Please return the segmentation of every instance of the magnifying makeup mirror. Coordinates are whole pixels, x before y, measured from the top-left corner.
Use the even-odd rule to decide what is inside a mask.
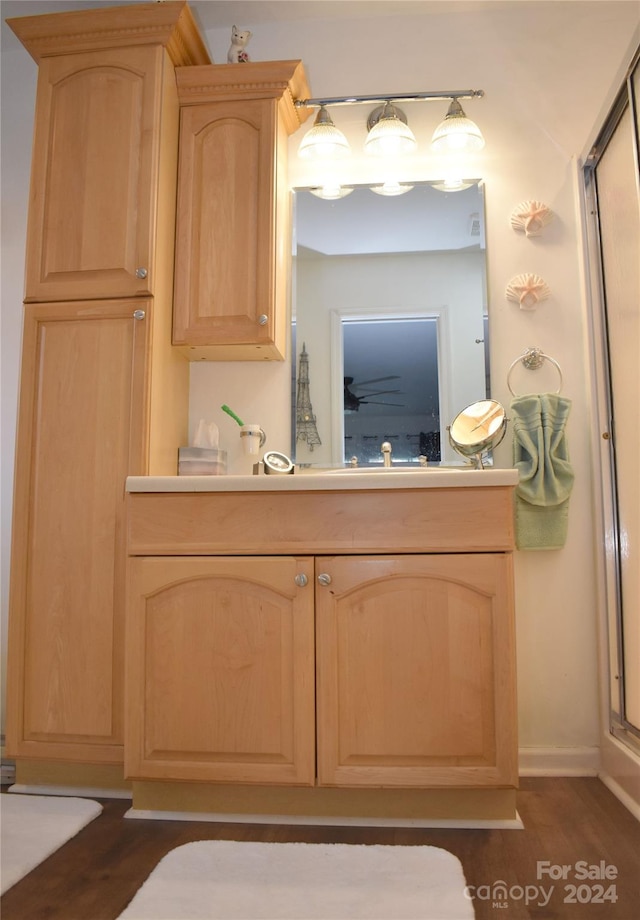
[[[483,457],[501,442],[506,432],[507,420],[504,407],[496,400],[489,399],[475,402],[464,409],[457,415],[448,430],[450,444],[460,455],[468,459],[473,459],[476,469],[484,469]]]

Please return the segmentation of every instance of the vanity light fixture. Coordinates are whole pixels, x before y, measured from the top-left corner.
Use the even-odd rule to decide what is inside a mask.
[[[431,148],[438,153],[443,153],[483,149],[485,143],[482,133],[476,124],[467,117],[458,100],[458,98],[453,98],[445,118],[437,127],[432,137]]]
[[[345,136],[334,124],[325,106],[321,105],[313,126],[304,136],[298,150],[298,155],[303,158],[316,159],[336,159],[346,156],[350,151],[350,146]]]
[[[367,122],[367,126],[369,130],[364,146],[365,154],[376,156],[399,156],[411,153],[417,148],[417,142],[413,133],[408,126],[406,116],[403,112],[390,102],[385,102],[382,106],[378,106],[370,115]]]
[[[484,139],[477,125],[465,115],[459,100],[484,97],[484,90],[457,90],[453,91],[430,91],[377,96],[373,95],[319,98],[295,100],[294,106],[301,108],[320,108],[313,126],[304,136],[298,150],[299,156],[307,158],[331,159],[343,156],[349,152],[349,145],[343,133],[335,126],[327,109],[334,106],[361,104],[378,104],[370,114],[367,123],[368,133],[364,151],[370,154],[395,156],[415,150],[416,140],[408,125],[406,116],[397,106],[398,102],[435,101],[450,101],[448,112],[443,122],[437,127],[432,140],[432,148],[438,152],[449,152],[457,150],[480,150],[484,145]]]

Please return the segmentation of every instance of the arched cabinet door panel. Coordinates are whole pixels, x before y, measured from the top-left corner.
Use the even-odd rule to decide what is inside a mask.
[[[315,775],[313,605],[312,561],[283,557],[224,558],[132,558],[130,568],[127,644],[128,715],[126,769],[129,778],[200,780],[247,783],[281,783],[313,785]],[[307,584],[299,588],[296,577],[307,573]]]
[[[270,291],[273,280],[269,254],[273,246],[271,215],[274,209],[274,184],[268,180],[273,173],[275,150],[271,120],[275,121],[275,103],[257,100],[185,107],[181,112],[180,165],[174,343],[245,345],[253,340],[256,346],[272,344],[273,322]],[[264,312],[268,321],[260,325],[259,318]]]
[[[104,50],[43,59],[39,69],[26,273],[26,300],[133,296],[152,292],[155,267],[153,245],[157,188],[162,91],[163,48],[155,47]]]
[[[293,100],[307,97],[306,79],[301,61],[276,61],[272,62],[178,68],[176,72],[181,113],[180,122],[173,341],[189,360],[281,360],[285,353],[290,272],[290,198],[287,179],[287,138],[309,114],[306,109],[295,108]]]
[[[26,301],[41,301],[146,296],[172,280],[178,117],[175,66],[206,65],[210,59],[187,3],[174,2],[65,12],[15,18],[6,21],[38,65],[38,74],[26,263]]]
[[[462,554],[425,556],[329,557],[316,559],[317,570],[331,579],[327,585],[317,588],[318,781],[321,785],[382,786],[487,785],[514,784],[517,776],[515,726],[515,685],[510,556],[499,554]]]

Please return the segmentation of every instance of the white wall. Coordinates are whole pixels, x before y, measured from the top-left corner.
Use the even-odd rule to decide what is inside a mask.
[[[242,2],[233,4],[234,23],[255,32],[248,49],[255,60],[303,58],[314,96],[438,89],[483,88],[486,98],[467,104],[467,114],[480,122],[487,147],[466,164],[466,174],[485,178],[492,383],[494,395],[508,405],[507,370],[528,345],[539,345],[561,364],[565,393],[574,403],[567,433],[577,480],[572,497],[567,545],[560,551],[516,554],[520,745],[525,748],[564,748],[577,756],[598,744],[596,625],[594,560],[601,550],[592,512],[590,445],[591,406],[587,383],[586,310],[583,294],[576,204],[575,161],[610,98],[639,18],[636,2],[555,3],[431,3],[428,14],[380,18],[364,13],[359,20],[245,21]],[[16,50],[2,55],[2,180],[3,186],[2,369],[3,375],[2,512],[3,564],[7,556],[17,375],[25,209],[35,70],[26,52]],[[289,445],[290,364],[246,364],[198,364],[192,368],[191,418],[211,417],[224,401],[248,421],[259,421],[268,430],[270,447]],[[525,270],[541,274],[551,287],[553,298],[534,312],[523,312],[505,300],[504,288],[512,276]],[[546,236],[530,241],[510,230],[509,215],[517,204],[528,197],[545,201],[557,215]],[[423,152],[445,106],[412,103],[405,108]],[[408,159],[397,178],[418,180],[440,177],[448,164],[421,153]],[[335,119],[358,151],[365,134],[366,106],[336,112]],[[294,155],[305,128],[291,139],[290,185],[316,184],[319,177]],[[379,180],[378,164],[354,155],[347,166],[345,181]],[[207,37],[215,61],[224,61],[231,23],[223,20]],[[556,387],[554,376],[523,371],[513,379],[517,386],[538,391]],[[218,417],[222,441],[228,440],[231,463],[240,443],[232,421]],[[497,453],[500,465],[511,465],[508,438]],[[3,578],[3,625],[6,621],[6,582]]]

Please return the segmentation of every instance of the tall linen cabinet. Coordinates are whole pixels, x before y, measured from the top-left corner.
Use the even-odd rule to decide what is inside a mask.
[[[27,240],[23,348],[16,460],[7,695],[7,751],[17,759],[17,780],[30,778],[34,763],[116,765],[123,761],[124,481],[128,474],[175,474],[178,445],[186,443],[188,410],[188,362],[171,347],[172,296],[179,110],[174,67],[209,63],[209,57],[186,2],[167,2],[20,18],[8,23],[39,65]]]

